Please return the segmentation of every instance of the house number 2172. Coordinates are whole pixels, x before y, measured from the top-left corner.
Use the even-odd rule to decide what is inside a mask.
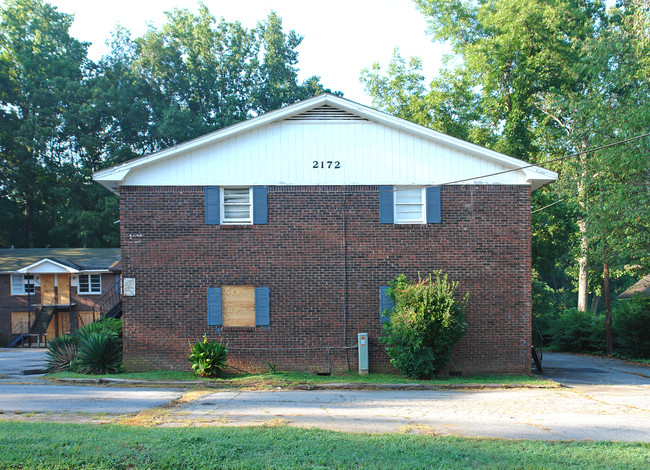
[[[340,161],[313,161],[312,164],[312,168],[317,169],[321,168],[322,169],[340,169],[341,165]]]

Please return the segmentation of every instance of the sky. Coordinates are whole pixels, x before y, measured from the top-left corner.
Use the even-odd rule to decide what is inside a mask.
[[[239,21],[246,27],[251,28],[259,21],[264,20],[273,9],[282,19],[285,32],[293,29],[305,38],[299,48],[299,80],[315,75],[320,76],[322,85],[335,91],[343,91],[345,98],[370,106],[370,100],[359,81],[361,70],[377,62],[384,68],[388,65],[394,48],[398,46],[403,57],[419,56],[424,60],[424,75],[428,81],[434,77],[441,65],[442,54],[450,51],[444,46],[434,43],[427,37],[425,17],[417,11],[413,0],[328,0],[321,2],[306,0],[203,0],[213,16],[230,22]],[[48,0],[62,12],[74,15],[74,22],[70,32],[73,37],[91,43],[88,56],[96,61],[109,50],[105,43],[116,26],[120,25],[130,30],[133,38],[141,36],[150,25],[159,26],[166,22],[164,12],[179,8],[187,8],[196,12],[198,3],[194,1],[172,0],[114,0],[108,1],[86,0]]]

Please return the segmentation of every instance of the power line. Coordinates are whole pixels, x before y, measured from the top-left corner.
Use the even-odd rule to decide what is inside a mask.
[[[650,136],[650,132],[644,134],[608,144],[588,149],[568,155],[544,161],[538,163],[525,165],[520,167],[510,169],[488,174],[480,175],[468,178],[448,182],[421,186],[424,187],[435,187],[453,184],[485,178],[525,169],[535,167],[549,163],[560,161],[601,150],[626,143]],[[401,188],[399,189],[393,189],[394,192],[407,190],[410,188]]]
[[[564,198],[562,199],[561,199],[548,205],[536,210],[532,211],[531,214],[533,214],[543,210],[561,202],[565,200]]]

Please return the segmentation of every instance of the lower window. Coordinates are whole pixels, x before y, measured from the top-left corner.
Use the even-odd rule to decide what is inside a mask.
[[[255,290],[254,286],[222,286],[222,317],[224,327],[255,327]]]

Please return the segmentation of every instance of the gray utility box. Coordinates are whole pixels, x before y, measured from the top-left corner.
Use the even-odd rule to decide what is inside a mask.
[[[361,375],[368,375],[369,371],[369,348],[368,333],[358,333],[358,351],[359,373]]]

